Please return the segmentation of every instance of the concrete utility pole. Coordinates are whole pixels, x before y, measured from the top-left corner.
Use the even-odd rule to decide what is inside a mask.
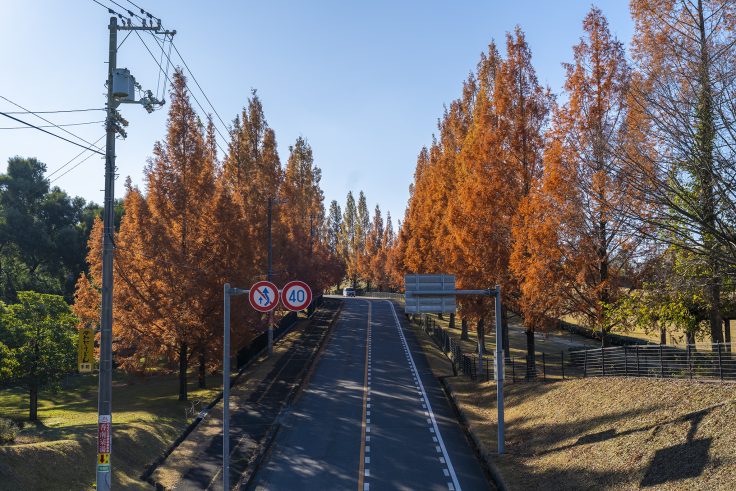
[[[109,26],[109,53],[107,87],[106,146],[105,169],[105,185],[103,223],[102,292],[101,307],[101,323],[98,402],[98,452],[96,478],[97,490],[104,491],[111,489],[111,467],[110,463],[111,445],[111,415],[112,343],[112,319],[113,265],[114,201],[115,157],[115,138],[116,134],[115,117],[116,103],[113,93],[113,75],[116,67],[117,51],[117,18],[111,16]]]
[[[132,26],[129,19],[127,24],[118,25],[117,17],[111,17],[109,24],[109,57],[108,62],[105,169],[105,179],[103,225],[102,280],[100,328],[100,346],[98,404],[98,450],[96,462],[96,482],[98,491],[110,491],[111,481],[112,396],[112,323],[114,232],[114,185],[116,168],[115,163],[115,141],[118,128],[117,107],[122,103],[135,103],[143,105],[150,113],[153,109],[153,105],[163,105],[149,92],[139,101],[135,100],[135,88],[140,88],[126,69],[123,77],[127,89],[124,96],[116,94],[117,58],[117,34],[119,30],[148,30],[174,37],[175,31],[162,31],[160,21],[155,27],[152,20],[150,26]]]

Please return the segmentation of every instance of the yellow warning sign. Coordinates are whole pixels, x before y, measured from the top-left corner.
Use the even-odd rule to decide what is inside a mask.
[[[85,327],[79,330],[78,355],[78,368],[80,373],[84,373],[91,372],[94,360],[94,341],[95,333],[94,329]]]
[[[110,462],[110,454],[108,453],[99,453],[98,456],[97,463],[100,465],[109,464]]]

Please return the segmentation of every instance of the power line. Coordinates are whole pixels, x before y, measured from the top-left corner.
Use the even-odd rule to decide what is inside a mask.
[[[172,40],[170,44],[171,44],[181,60],[184,64],[188,72],[216,115],[222,124],[227,132],[228,130],[227,126],[219,115],[202,88],[189,68],[177,49]],[[207,111],[205,110],[191,91],[190,93],[197,103],[203,113],[207,114]],[[215,125],[215,130],[225,143],[229,142]],[[218,146],[225,156],[227,154],[218,143]],[[167,61],[171,63],[170,56],[167,55]],[[158,44],[159,42],[155,35],[154,38]],[[161,47],[160,43],[158,47]]]
[[[103,4],[97,0],[91,0],[95,3],[102,7],[108,11],[108,13],[115,15],[118,17],[122,20],[124,24],[131,25],[131,20],[129,17],[125,17],[125,16],[106,5]],[[127,23],[126,21],[127,18]]]
[[[63,173],[57,176],[57,177],[50,181],[50,184],[58,180],[72,171],[90,158],[94,156],[94,154],[91,154],[73,166]]]
[[[45,114],[68,113],[80,112],[97,111],[105,111],[105,108],[87,108],[85,109],[80,109],[60,110],[38,111],[9,111],[5,113],[7,114]]]
[[[158,65],[160,69],[162,68],[158,61],[153,54],[143,39],[137,31],[135,32],[154,61]],[[206,110],[203,107],[193,92],[189,91],[189,93],[192,97],[200,109],[204,114],[207,114]],[[226,143],[227,141],[222,134],[219,129],[215,125],[215,130]],[[224,155],[228,155],[227,154],[220,144],[215,140],[217,146]],[[166,79],[169,83],[173,85],[173,83],[166,73]],[[157,44],[159,39],[155,38],[157,42]],[[170,59],[167,55],[167,58],[170,62]]]
[[[227,128],[227,126],[216,110],[206,94],[202,88],[191,70],[175,45],[172,40],[171,44],[187,70],[191,76],[197,86],[202,93],[212,109],[218,118],[225,128]]]
[[[88,145],[93,146],[90,142],[67,130],[63,128],[49,120],[43,117],[38,115],[38,113],[31,111],[24,107],[12,101],[6,97],[0,95],[0,99],[1,98],[19,108],[32,114],[42,120],[58,128],[64,132],[85,143]],[[31,125],[23,121],[17,120],[24,124]],[[1,113],[9,117],[6,113]],[[79,146],[83,146],[78,144],[77,144]]]
[[[59,167],[45,177],[49,178],[60,171],[61,170],[75,160],[89,149],[89,146],[87,149],[83,150],[68,161],[64,164]],[[104,133],[99,139],[93,143],[96,144],[106,136]]]
[[[39,125],[38,128],[59,127],[63,127],[78,126],[94,124],[103,123],[106,121],[104,120],[97,121],[85,122],[75,123],[71,123],[55,125]],[[31,129],[27,126],[16,126],[14,127],[0,127],[0,130],[5,130],[26,129]],[[10,114],[9,112],[5,114]]]
[[[85,147],[78,143],[61,136],[29,123],[14,117],[3,112],[0,112],[0,115],[7,117],[20,123],[33,128],[65,141],[72,144],[91,151],[101,155],[105,155],[104,153],[94,149],[90,148],[94,146],[94,144],[90,144],[90,147]]]
[[[145,10],[130,0],[127,0],[130,4],[139,9],[141,13],[147,16],[152,19],[156,19],[159,25],[161,23],[161,19],[155,16],[149,12]]]

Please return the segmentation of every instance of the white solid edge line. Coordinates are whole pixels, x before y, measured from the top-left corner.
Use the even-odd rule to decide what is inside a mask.
[[[386,301],[391,307],[398,331],[405,349],[407,349],[408,357],[413,372],[417,377],[422,394],[427,406],[435,433],[438,439],[441,450],[452,478],[452,482],[456,491],[461,491],[461,487],[458,480],[450,458],[448,454],[441,435],[430,403],[427,396],[422,382],[420,378],[410,351],[408,351],[408,344],[402,331],[400,323],[394,306],[392,302],[388,300]]]

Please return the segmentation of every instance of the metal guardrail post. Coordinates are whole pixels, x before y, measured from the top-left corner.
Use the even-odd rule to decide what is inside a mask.
[[[660,371],[660,377],[664,379],[664,373],[663,354],[663,349],[661,343],[659,346],[659,351]]]
[[[716,341],[718,354],[719,375],[721,381],[723,381],[723,377],[722,358],[722,354],[721,343]]]
[[[511,357],[512,379],[512,381],[515,382],[515,362],[513,354]]]
[[[686,358],[688,367],[689,377],[692,381],[693,375],[692,363],[691,354],[691,347],[688,343],[688,345],[686,345]]]
[[[625,376],[628,377],[628,366],[627,353],[626,346],[623,346],[624,362]]]
[[[636,346],[635,348],[636,360],[636,365],[637,377],[640,376],[640,367],[639,350],[639,346]]]
[[[545,354],[543,351],[542,355],[543,371],[543,380],[546,381],[546,365]]]
[[[583,377],[586,378],[587,376],[587,366],[588,350],[585,350],[584,353],[584,364]]]
[[[602,376],[604,376],[606,375],[605,368],[605,348],[601,348],[601,356],[602,372]]]
[[[561,350],[561,366],[562,380],[566,379],[565,378],[564,365],[564,350]]]

